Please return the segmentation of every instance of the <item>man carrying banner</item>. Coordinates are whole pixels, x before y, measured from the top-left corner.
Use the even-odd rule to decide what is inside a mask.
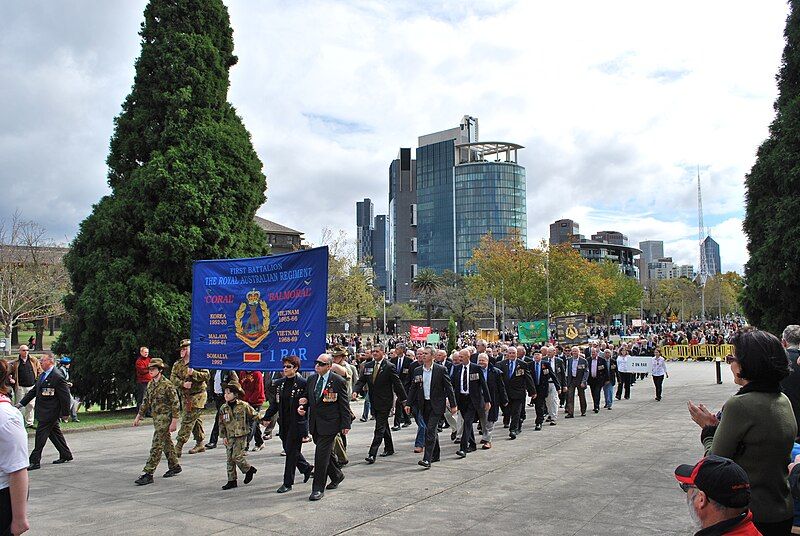
[[[188,441],[190,434],[193,434],[196,444],[188,453],[192,454],[205,451],[203,441],[205,436],[202,421],[202,413],[205,406],[207,395],[207,382],[210,376],[209,371],[204,369],[196,370],[189,366],[190,352],[190,339],[183,339],[180,345],[180,359],[173,364],[170,379],[178,391],[182,405],[181,425],[177,436],[175,449],[177,456],[181,457],[183,445]]]

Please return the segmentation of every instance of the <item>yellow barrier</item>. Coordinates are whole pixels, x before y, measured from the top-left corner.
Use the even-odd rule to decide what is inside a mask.
[[[668,359],[677,359],[684,360],[689,358],[694,359],[699,359],[714,358],[718,357],[723,358],[733,352],[733,345],[728,344],[716,345],[702,344],[704,345],[677,345],[671,346],[667,345],[659,347],[662,356]]]

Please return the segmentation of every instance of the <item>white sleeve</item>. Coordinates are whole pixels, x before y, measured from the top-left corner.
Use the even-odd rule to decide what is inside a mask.
[[[28,446],[27,435],[22,424],[22,417],[19,411],[13,408],[16,415],[7,413],[0,428],[0,472],[7,474],[13,473],[25,468],[29,465],[27,444]]]

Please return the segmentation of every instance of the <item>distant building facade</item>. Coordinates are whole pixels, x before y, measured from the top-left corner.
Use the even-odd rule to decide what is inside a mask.
[[[303,243],[303,232],[298,231],[258,216],[254,216],[254,221],[267,233],[267,240],[271,248],[271,254],[289,253],[298,250],[307,249],[307,245]]]
[[[704,250],[707,269],[707,275],[712,276],[721,273],[721,268],[720,249],[719,245],[711,236],[707,236],[703,241],[701,246]]]
[[[389,264],[390,270],[388,287],[391,291],[389,300],[407,303],[411,298],[411,284],[418,271],[418,246],[417,242],[418,220],[416,162],[412,157],[412,150],[408,148],[400,148],[396,159],[392,161],[389,167],[389,210],[387,216],[389,231],[389,242],[388,247],[391,257]]]
[[[357,227],[356,240],[356,249],[357,263],[361,264],[372,256],[372,232],[374,228],[374,206],[372,202],[368,197],[363,200],[356,203],[356,223]]]
[[[579,237],[580,233],[580,228],[578,223],[570,219],[561,219],[550,224],[549,229],[550,234],[549,241],[549,245],[556,245],[566,243],[571,243],[575,237]]]

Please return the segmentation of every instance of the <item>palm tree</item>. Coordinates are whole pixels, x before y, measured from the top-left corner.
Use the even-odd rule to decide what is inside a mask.
[[[428,326],[431,326],[432,307],[434,304],[434,299],[438,292],[440,285],[440,278],[433,269],[426,268],[418,272],[417,276],[412,281],[412,290],[422,297],[422,300],[426,308],[426,313]]]

